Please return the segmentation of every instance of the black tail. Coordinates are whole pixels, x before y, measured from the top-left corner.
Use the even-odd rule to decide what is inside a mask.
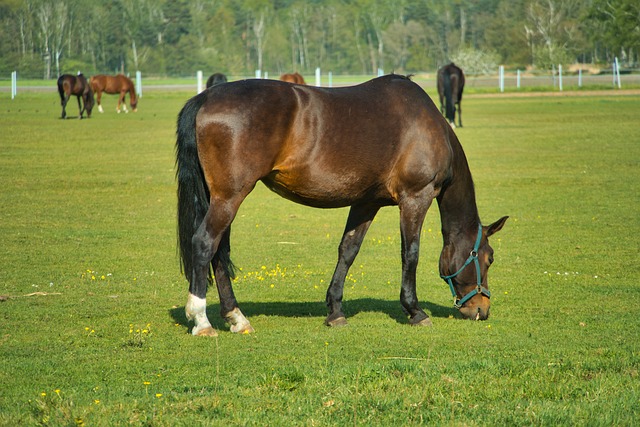
[[[186,276],[190,281],[193,268],[193,260],[192,237],[203,220],[209,207],[210,199],[198,156],[196,141],[196,114],[207,99],[206,92],[189,100],[178,115],[177,128],[176,157],[176,176],[178,187],[177,191],[178,205],[177,210],[178,244],[181,261],[181,267]],[[230,278],[234,277],[233,265],[229,257],[229,240],[224,237],[212,262],[213,266],[219,262]]]
[[[189,280],[193,269],[192,260],[192,237],[206,214],[209,204],[209,195],[205,185],[204,179],[198,157],[196,142],[195,125],[196,115],[206,98],[202,96],[196,96],[187,102],[179,114],[177,125],[176,160],[176,176],[178,187],[177,191],[178,205],[177,212],[178,244],[181,260],[181,267]]]
[[[453,124],[455,117],[455,106],[452,94],[452,89],[451,74],[449,70],[445,70],[443,74],[444,82],[444,90],[446,101],[446,108],[445,115],[449,122]]]

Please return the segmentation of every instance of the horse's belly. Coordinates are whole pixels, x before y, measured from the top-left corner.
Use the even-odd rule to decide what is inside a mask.
[[[293,173],[282,171],[274,171],[262,180],[267,187],[284,198],[308,206],[323,208],[334,208],[350,206],[366,198],[380,198],[375,184],[364,181],[362,177],[349,176],[349,174],[339,174],[324,173],[315,176],[309,173]]]

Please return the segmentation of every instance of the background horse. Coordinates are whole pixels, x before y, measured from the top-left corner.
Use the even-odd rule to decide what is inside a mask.
[[[230,241],[231,225],[241,204],[259,181],[284,198],[315,208],[351,207],[338,252],[338,261],[326,295],[328,314],[324,324],[332,327],[347,324],[342,308],[344,281],[369,227],[381,206],[398,205],[400,210],[402,274],[400,302],[412,325],[432,325],[428,315],[420,308],[416,292],[416,278],[421,230],[426,213],[434,199],[438,199],[444,243],[440,258],[440,272],[454,294],[457,306],[465,318],[487,319],[490,305],[487,274],[494,255],[487,238],[503,228],[507,216],[488,226],[481,225],[477,209],[473,183],[464,152],[455,134],[423,89],[404,76],[387,75],[357,86],[331,89],[289,84],[273,80],[243,80],[215,86],[189,100],[179,114],[177,128],[178,233],[182,267],[190,283],[188,300],[185,307],[187,318],[195,322],[193,335],[217,335],[206,315],[207,285],[213,273],[219,296],[221,313],[235,333],[253,333],[253,328],[240,310],[232,289],[233,265],[230,260]]]
[[[212,86],[223,83],[227,83],[227,78],[225,74],[221,73],[214,73],[207,79],[206,83],[206,87],[207,89]]]
[[[283,81],[291,83],[305,85],[306,83],[303,77],[297,72],[293,72],[295,73],[286,73],[280,76],[280,80]]]
[[[86,117],[90,118],[94,102],[94,97],[93,92],[85,77],[79,72],[77,76],[66,74],[60,76],[57,82],[58,90],[61,100],[62,112],[61,117],[62,119],[66,118],[66,106],[71,95],[76,95],[78,102],[79,116],[82,120],[84,111],[88,112]]]
[[[440,102],[440,112],[445,115],[451,125],[455,128],[455,121],[456,103],[457,105],[459,127],[462,127],[461,116],[461,102],[465,81],[464,72],[453,63],[451,63],[440,68],[437,73],[437,84]]]
[[[137,111],[137,100],[134,83],[128,78],[121,74],[115,76],[101,75],[96,75],[91,77],[90,82],[92,89],[97,95],[97,102],[99,111],[102,113],[103,109],[101,105],[102,92],[109,94],[119,94],[118,104],[116,110],[119,114],[121,105],[126,113],[128,113],[125,100],[125,96],[128,91],[129,94],[131,107],[134,112]]]

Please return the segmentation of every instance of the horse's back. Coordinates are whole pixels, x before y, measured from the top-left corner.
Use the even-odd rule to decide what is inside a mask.
[[[200,155],[212,169],[228,168],[238,175],[233,181],[249,185],[258,180],[286,198],[308,205],[322,207],[346,206],[366,197],[394,204],[399,196],[392,187],[412,177],[420,186],[434,177],[442,165],[433,158],[446,156],[446,126],[432,101],[418,85],[401,76],[386,76],[357,86],[333,89],[297,86],[271,80],[246,80],[213,87],[198,100],[203,103],[196,117],[197,144]],[[412,176],[416,171],[424,177]],[[223,162],[232,162],[233,169]]]

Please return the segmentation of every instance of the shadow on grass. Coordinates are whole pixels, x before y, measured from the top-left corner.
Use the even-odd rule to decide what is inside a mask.
[[[324,302],[256,302],[247,301],[239,303],[241,310],[250,320],[252,316],[264,315],[269,316],[296,317],[315,317],[324,318],[328,313]],[[392,301],[369,298],[343,301],[343,309],[347,319],[364,312],[373,312],[385,314],[392,319],[401,324],[408,324],[408,318],[404,315],[399,301]],[[451,316],[459,317],[458,312],[455,308],[421,301],[421,305],[431,317],[446,318]],[[207,308],[207,315],[214,328],[224,330],[228,328],[221,317],[219,304],[210,304]],[[175,322],[187,327],[192,326],[185,317],[184,306],[170,309],[169,314]]]

